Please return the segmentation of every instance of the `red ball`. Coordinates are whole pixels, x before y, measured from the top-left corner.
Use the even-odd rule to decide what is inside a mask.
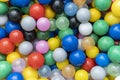
[[[92,68],[96,65],[94,60],[90,58],[86,58],[86,61],[85,62],[82,66],[83,69],[89,72]]]
[[[0,53],[5,54],[9,54],[9,53],[14,51],[15,46],[8,38],[4,38],[0,40]]]
[[[21,31],[17,30],[13,30],[9,35],[9,39],[15,44],[19,44],[20,43],[24,40],[23,35],[23,33]]]
[[[44,57],[41,53],[37,52],[35,52],[31,53],[28,57],[28,65],[32,67],[33,68],[37,69],[42,67],[44,64]]]
[[[31,6],[29,11],[30,15],[31,16],[35,19],[37,20],[45,15],[45,9],[43,5],[37,3],[35,4],[34,4]]]

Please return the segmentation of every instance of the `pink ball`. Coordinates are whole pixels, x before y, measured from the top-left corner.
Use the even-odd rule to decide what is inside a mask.
[[[42,40],[38,42],[37,42],[36,46],[36,50],[41,53],[43,54],[47,53],[49,49],[49,46],[47,42],[48,41]]]
[[[43,18],[39,18],[37,22],[37,28],[41,31],[47,31],[50,27],[50,22],[48,18],[42,17]]]

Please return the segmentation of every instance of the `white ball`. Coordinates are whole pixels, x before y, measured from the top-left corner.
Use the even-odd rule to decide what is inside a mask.
[[[90,19],[90,11],[86,8],[80,8],[77,13],[76,16],[78,21],[81,22],[88,22]]]
[[[53,59],[57,62],[61,62],[65,60],[66,58],[67,60],[67,52],[62,48],[56,48],[53,52]]]
[[[53,77],[52,76],[51,80],[65,80],[65,78],[64,77],[60,75],[57,75]]]
[[[31,31],[35,29],[36,25],[36,21],[34,20],[35,19],[29,16],[27,16],[25,17],[21,20],[21,26],[23,29],[23,30],[27,31]]]
[[[78,39],[78,44],[79,42],[78,47],[79,48],[77,49],[82,50],[84,49],[82,48],[81,43],[82,39]]]
[[[0,26],[5,25],[8,20],[8,19],[7,15],[0,15]]]
[[[118,76],[114,79],[116,80],[120,80],[120,76]]]
[[[25,41],[21,43],[18,48],[19,52],[23,55],[27,55],[31,53],[33,51],[33,47],[32,43],[28,41]]]
[[[79,30],[80,34],[84,35],[85,36],[90,35],[92,32],[92,24],[88,22],[84,23],[81,23],[79,26]]]
[[[106,72],[105,72],[104,68],[103,68],[99,66],[96,66],[92,68],[90,72],[90,74],[92,78],[92,79],[97,80],[104,80],[105,76],[106,76]]]

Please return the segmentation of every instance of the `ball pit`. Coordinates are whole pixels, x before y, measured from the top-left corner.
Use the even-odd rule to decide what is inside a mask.
[[[120,80],[120,0],[0,0],[0,80]]]

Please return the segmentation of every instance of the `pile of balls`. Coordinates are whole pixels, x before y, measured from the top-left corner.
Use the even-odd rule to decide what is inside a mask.
[[[0,0],[0,80],[120,80],[120,0]]]

